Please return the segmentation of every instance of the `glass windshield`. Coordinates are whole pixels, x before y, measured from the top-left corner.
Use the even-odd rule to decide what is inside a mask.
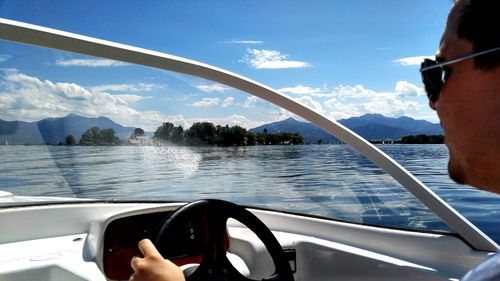
[[[195,77],[109,60],[2,41],[0,47],[0,188],[0,205],[9,206],[39,200],[45,202],[78,199],[189,201],[201,198],[221,198],[246,205],[318,216],[359,223],[425,231],[451,231],[446,225],[389,176],[351,148],[290,112],[230,87]],[[322,1],[294,6],[284,10],[275,3],[263,9],[254,5],[179,3],[158,7],[124,7],[119,17],[108,19],[105,4],[67,8],[49,1],[46,6],[16,7],[0,4],[0,16],[169,53],[209,63],[255,79],[347,126],[378,145],[494,239],[500,241],[498,208],[500,197],[467,187],[458,187],[449,180],[446,172],[447,150],[443,144],[401,144],[402,137],[408,135],[441,135],[437,117],[428,107],[417,68],[422,56],[432,55],[437,45],[450,4],[395,2],[389,11],[370,1],[354,3]],[[432,7],[436,22],[422,21],[417,12]],[[51,9],[64,15],[57,21],[39,17]],[[95,14],[92,21],[78,17],[72,11],[91,11]],[[185,11],[200,11],[196,16]],[[404,32],[415,34],[410,39]]]
[[[391,178],[348,146],[295,115],[257,98],[220,84],[194,77],[125,64],[118,70],[105,68],[92,71],[100,78],[113,80],[95,85],[87,85],[76,76],[79,72],[68,66],[59,67],[57,62],[52,66],[65,78],[44,78],[18,70],[5,70],[2,75],[4,116],[1,139],[2,162],[1,167],[2,190],[21,196],[47,196],[117,200],[191,201],[202,198],[220,198],[247,205],[327,217],[360,223],[417,229],[448,230],[446,226]],[[23,46],[30,53],[43,52],[46,58],[70,58],[75,61],[96,61],[100,59],[28,46]],[[117,70],[136,73],[134,82],[115,77]],[[143,107],[149,107],[150,111],[138,111]],[[2,43],[9,47],[13,43]]]

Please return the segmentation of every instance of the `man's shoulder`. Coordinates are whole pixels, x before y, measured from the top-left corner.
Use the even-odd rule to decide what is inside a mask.
[[[460,281],[500,281],[500,252],[496,252],[498,253],[493,254],[486,259],[468,272]]]

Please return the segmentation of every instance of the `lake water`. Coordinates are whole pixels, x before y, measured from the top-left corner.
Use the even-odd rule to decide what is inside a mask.
[[[183,201],[204,198],[218,198],[244,204],[321,216],[361,223],[423,230],[450,231],[446,226],[392,179],[364,158],[345,145],[305,145],[297,146],[210,147],[140,146],[89,147],[29,146],[0,146],[0,190],[9,191],[16,195],[35,195],[134,200],[150,200]],[[446,169],[448,156],[445,145],[381,145],[380,148],[400,163],[498,243],[500,242],[500,196],[465,186],[456,185],[448,178]]]

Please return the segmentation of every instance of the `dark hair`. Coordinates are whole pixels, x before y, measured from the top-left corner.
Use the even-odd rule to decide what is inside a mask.
[[[460,9],[458,12],[458,20],[457,33],[459,38],[465,39],[471,42],[473,46],[474,52],[482,51],[498,47],[500,47],[500,0],[460,0]],[[476,67],[486,70],[494,68],[500,65],[500,51],[476,57],[475,62]]]

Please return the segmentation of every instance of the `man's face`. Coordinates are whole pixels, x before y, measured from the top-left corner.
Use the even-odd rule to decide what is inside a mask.
[[[431,107],[435,108],[441,121],[442,126],[445,133],[445,140],[450,153],[449,171],[450,177],[459,183],[469,184],[481,188],[500,193],[500,67],[486,71],[474,67],[474,60],[470,59],[450,65],[451,73],[441,90],[439,98]],[[453,59],[473,52],[472,44],[464,39],[458,38],[456,13],[457,15],[458,5],[451,12],[441,42],[438,55],[446,60]]]

